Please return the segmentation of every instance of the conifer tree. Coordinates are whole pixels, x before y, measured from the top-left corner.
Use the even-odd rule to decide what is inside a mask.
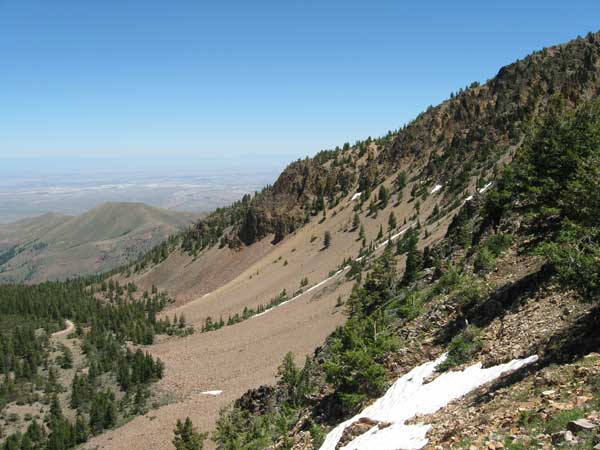
[[[355,213],[353,218],[352,227],[353,230],[358,229],[361,224],[360,223],[360,218],[358,213]]]
[[[390,231],[396,229],[397,225],[397,222],[396,217],[393,211],[391,211],[388,220],[388,226]]]
[[[207,436],[206,433],[200,433],[196,431],[190,418],[188,416],[183,423],[178,418],[174,432],[173,444],[177,450],[203,450],[203,443]]]
[[[324,248],[329,248],[331,244],[332,238],[331,234],[329,231],[325,231],[324,235],[324,239],[323,242]]]
[[[401,171],[398,175],[395,181],[395,187],[398,192],[400,192],[406,187],[407,181],[407,175],[405,171]]]
[[[381,185],[379,192],[379,196],[380,206],[381,209],[385,209],[388,205],[390,196],[389,191],[384,185]]]
[[[383,238],[383,229],[381,223],[380,226],[378,234],[376,240],[379,240]]]

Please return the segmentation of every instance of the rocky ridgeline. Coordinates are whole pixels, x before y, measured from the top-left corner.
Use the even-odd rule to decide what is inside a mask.
[[[386,179],[401,170],[409,167],[421,169],[422,180],[435,178],[447,186],[442,206],[452,203],[467,187],[470,179],[481,175],[481,167],[490,172],[496,163],[510,159],[512,150],[522,143],[528,124],[534,122],[547,112],[550,99],[559,93],[571,107],[594,96],[600,87],[600,67],[597,63],[600,45],[600,34],[590,34],[585,37],[537,52],[502,68],[495,77],[484,84],[474,83],[438,106],[429,108],[409,124],[380,138],[370,138],[317,153],[314,157],[296,161],[287,166],[273,185],[226,208],[219,209],[193,226],[185,240],[185,249],[200,248],[219,243],[233,248],[252,244],[268,236],[277,242],[300,227],[314,216],[333,207],[351,192],[374,192]]]

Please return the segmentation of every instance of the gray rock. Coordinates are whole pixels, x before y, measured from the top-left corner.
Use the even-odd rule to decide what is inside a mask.
[[[598,426],[592,422],[586,419],[580,419],[568,422],[567,429],[572,432],[576,433],[584,431],[591,431],[597,428]]]
[[[552,434],[551,439],[551,440],[553,444],[568,443],[576,443],[577,441],[576,437],[575,437],[571,431],[567,430],[565,430]]]
[[[577,442],[577,441],[572,432],[568,430],[565,433],[564,438],[565,442],[569,443],[573,443]]]

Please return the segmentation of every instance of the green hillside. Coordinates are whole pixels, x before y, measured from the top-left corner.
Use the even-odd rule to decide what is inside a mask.
[[[169,211],[153,207],[140,203],[105,203],[79,216],[71,217],[52,213],[6,225],[0,226],[0,282],[38,282],[48,280],[64,279],[76,275],[87,275],[112,269],[145,252],[159,243],[171,234],[186,228],[193,218],[188,214]]]

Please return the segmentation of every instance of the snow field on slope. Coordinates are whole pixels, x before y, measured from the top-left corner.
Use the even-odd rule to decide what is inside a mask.
[[[328,435],[319,450],[334,450],[343,434],[345,428],[362,418],[366,418],[380,422],[389,422],[390,425],[381,429],[376,425],[344,446],[342,450],[374,450],[421,449],[427,444],[426,434],[431,429],[431,425],[405,425],[406,421],[418,415],[431,414],[444,407],[450,402],[463,396],[475,389],[508,373],[519,369],[537,361],[538,356],[534,355],[524,359],[516,359],[507,363],[484,369],[480,362],[460,371],[443,373],[431,382],[424,384],[424,380],[434,374],[436,367],[446,359],[447,353],[436,360],[416,367],[398,379],[381,398],[352,418],[338,425]]]

